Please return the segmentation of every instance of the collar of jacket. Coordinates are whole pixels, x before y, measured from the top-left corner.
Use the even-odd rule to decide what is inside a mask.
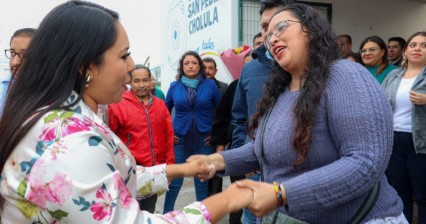
[[[262,44],[262,45],[257,48],[257,49],[253,51],[251,55],[253,59],[257,59],[263,64],[267,63],[271,63],[274,61],[272,61],[266,57],[266,51],[267,51],[266,47]]]
[[[132,101],[136,103],[140,104],[140,101],[139,100],[134,94],[131,90],[126,91],[123,95],[123,98],[127,100]],[[149,94],[149,98],[148,103],[144,106],[149,107],[151,104],[152,106],[153,101],[153,97],[151,93],[152,92],[147,93]]]

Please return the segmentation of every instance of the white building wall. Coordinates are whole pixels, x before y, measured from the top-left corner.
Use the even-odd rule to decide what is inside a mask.
[[[353,51],[357,51],[362,40],[367,37],[373,35],[378,35],[387,42],[387,38],[394,36],[400,36],[406,39],[415,32],[419,31],[426,30],[426,2],[407,0],[321,0],[305,0],[303,1],[331,3],[333,8],[332,23],[333,28],[337,34],[351,34],[353,41]]]
[[[327,3],[332,4],[332,25],[336,34],[351,34],[353,41],[353,51],[357,51],[362,40],[368,36],[375,35],[380,35],[386,42],[389,37],[396,36],[400,36],[406,39],[414,32],[422,30],[426,30],[426,0],[324,0],[303,0],[308,2]],[[239,38],[238,27],[239,0],[218,0],[217,5],[220,9],[220,24],[215,25],[195,35],[189,35],[184,47],[178,54],[182,55],[185,50],[192,50],[199,49],[200,41],[212,37],[216,45],[213,51],[220,52],[232,47],[237,47]],[[166,40],[167,34],[164,34],[162,39],[162,87],[163,91],[167,91],[170,82],[175,80],[176,70],[171,69],[170,64],[164,59],[171,53],[166,51],[168,43]],[[162,0],[162,10],[163,14],[162,23],[162,31],[165,33],[165,27],[167,23],[167,12],[172,2],[180,1],[186,5],[196,0]],[[222,63],[219,68],[218,80],[228,81],[226,72],[226,68],[222,68]],[[258,26],[250,30],[260,30],[260,26],[252,22],[251,26]],[[251,45],[246,39],[243,43]],[[228,18],[228,22],[221,18]],[[201,55],[205,49],[201,49]],[[199,0],[202,1],[211,1],[209,0]]]
[[[220,58],[218,54],[232,47],[237,47],[238,41],[238,0],[161,0],[161,6],[162,15],[161,20],[162,33],[161,44],[161,56],[162,60],[161,71],[161,87],[164,92],[167,92],[171,82],[176,80],[177,70],[180,57],[187,51],[191,50],[199,53],[202,58],[207,57],[213,57],[217,63],[218,71],[216,78],[225,82],[230,82],[233,80]]]

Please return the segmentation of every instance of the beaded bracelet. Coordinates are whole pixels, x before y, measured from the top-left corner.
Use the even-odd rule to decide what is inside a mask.
[[[284,201],[282,197],[283,196],[282,193],[280,186],[277,184],[278,183],[274,181],[273,183],[275,192],[278,200],[277,207],[278,208],[284,205]]]

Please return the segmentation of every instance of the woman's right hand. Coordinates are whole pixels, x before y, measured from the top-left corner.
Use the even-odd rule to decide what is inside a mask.
[[[254,197],[253,201],[247,208],[254,214],[259,217],[267,214],[271,211],[276,208],[278,201],[275,190],[274,189],[274,185],[269,183],[253,181],[251,180],[240,180],[235,183],[240,189],[245,188],[252,189]],[[280,188],[282,189],[282,197],[285,204],[287,203],[285,189]]]
[[[180,140],[179,137],[175,136],[174,137],[174,144],[178,144]]]
[[[426,94],[419,93],[414,91],[410,91],[410,99],[413,104],[418,105],[426,105]]]
[[[218,222],[221,218],[227,214],[240,210],[248,206],[253,203],[254,198],[254,194],[251,188],[244,187],[242,188],[238,187],[236,184],[232,184],[224,191],[207,198],[203,202],[210,214],[212,223]]]
[[[189,162],[196,160],[199,160],[209,165],[210,169],[211,168],[209,173],[205,172],[198,175],[198,178],[202,180],[207,180],[211,178],[215,175],[216,171],[221,171],[225,170],[225,166],[226,166],[224,158],[220,153],[213,153],[215,154],[205,155],[194,155],[189,157],[186,161]]]
[[[211,178],[215,175],[216,171],[214,164],[213,166],[212,164],[208,157],[209,156],[203,155],[192,155],[194,156],[190,156],[186,161],[188,163],[203,163],[211,169],[207,172],[199,172],[197,176],[200,180],[205,181]]]
[[[246,207],[253,203],[254,197],[254,193],[252,189],[250,188],[240,187],[235,184],[232,184],[224,191],[225,197],[228,201],[227,206],[227,211],[230,212],[234,212]]]

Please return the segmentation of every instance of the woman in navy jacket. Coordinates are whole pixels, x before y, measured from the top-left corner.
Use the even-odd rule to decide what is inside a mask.
[[[199,55],[193,51],[188,51],[181,57],[178,70],[177,81],[172,82],[166,96],[166,104],[170,112],[174,107],[175,111],[175,116],[173,122],[175,137],[174,145],[175,159],[175,163],[185,163],[188,157],[195,154],[203,154],[207,155],[215,152],[214,147],[208,145],[205,140],[210,134],[213,121],[213,117],[214,111],[218,104],[220,99],[220,93],[214,81],[206,78],[204,65]],[[176,178],[171,183],[165,199],[164,208],[164,213],[174,210],[174,205],[183,182],[183,178]],[[208,197],[208,182],[202,182],[198,179],[194,178],[196,196],[196,200],[200,201]]]

